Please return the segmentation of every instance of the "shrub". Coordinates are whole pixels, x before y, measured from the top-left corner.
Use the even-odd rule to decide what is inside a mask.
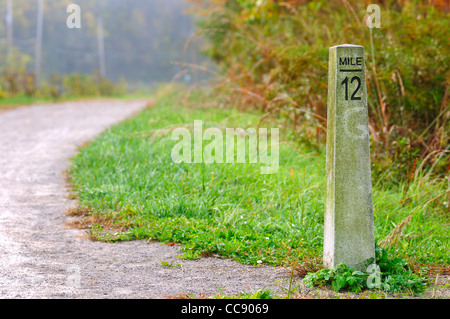
[[[334,291],[346,290],[350,290],[354,292],[359,292],[365,289],[378,289],[388,293],[403,292],[409,292],[413,294],[420,294],[425,290],[427,279],[416,274],[408,267],[405,261],[400,258],[396,258],[390,259],[386,250],[376,248],[376,263],[379,267],[380,271],[378,273],[357,271],[343,264],[340,264],[331,269],[323,269],[315,273],[309,273],[304,279],[305,284],[309,287],[325,285],[329,285]],[[368,260],[365,264],[372,264],[374,260]]]
[[[448,106],[448,87],[450,82],[448,32],[448,10],[442,2],[433,1],[442,7],[430,5],[428,1],[383,1],[381,11],[382,29],[370,29],[365,25],[367,3],[363,1],[330,1],[320,0],[304,1],[246,0],[210,1],[208,6],[199,0],[190,0],[198,8],[200,32],[211,42],[207,52],[221,67],[224,78],[218,85],[218,92],[226,92],[228,104],[248,108],[257,108],[276,118],[282,118],[300,134],[309,137],[312,144],[314,135],[321,144],[325,140],[328,56],[328,48],[336,44],[351,43],[363,45],[366,50],[366,63],[373,162],[377,163],[378,168],[375,173],[385,171],[386,167],[395,168],[391,180],[411,177],[414,169],[424,163],[443,175],[450,169],[447,152],[450,128]],[[434,154],[434,157],[426,159],[427,154]]]

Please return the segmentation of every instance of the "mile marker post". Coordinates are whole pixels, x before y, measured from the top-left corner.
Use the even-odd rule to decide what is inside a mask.
[[[370,155],[368,121],[367,90],[366,85],[364,55],[364,47],[357,45],[344,44],[329,48],[329,57],[328,100],[326,160],[326,177],[327,178],[325,212],[324,249],[324,264],[328,269],[342,263],[359,270],[364,270],[363,262],[370,258],[375,256]]]

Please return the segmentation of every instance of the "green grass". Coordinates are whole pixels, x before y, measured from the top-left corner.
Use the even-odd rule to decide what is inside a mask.
[[[39,98],[23,95],[17,95],[13,97],[0,98],[0,109],[5,108],[11,108],[11,107],[27,105],[33,104],[41,102],[53,102],[53,99],[50,97]]]
[[[36,104],[45,103],[45,104],[63,102],[81,100],[96,99],[100,99],[103,97],[86,97],[68,96],[64,96],[56,98],[49,96],[36,97],[36,96],[17,95],[12,97],[8,97],[0,99],[0,109],[7,109]]]
[[[171,94],[158,98],[157,105],[105,132],[73,158],[70,174],[81,208],[88,209],[92,217],[88,232],[94,240],[117,241],[144,239],[182,243],[185,259],[215,254],[234,259],[246,264],[265,264],[289,266],[313,260],[319,268],[322,249],[325,182],[325,152],[295,143],[297,138],[288,131],[282,130],[280,140],[294,142],[295,148],[288,144],[280,144],[280,169],[275,175],[260,175],[260,164],[174,164],[170,155],[175,142],[170,139],[171,130],[184,125],[192,130],[193,120],[204,120],[205,126],[225,128],[256,127],[261,116],[259,113],[242,113],[236,110],[218,108],[210,109],[201,107],[206,98],[201,94],[195,94],[187,100]],[[413,216],[393,243],[389,253],[403,258],[414,268],[448,268],[449,220],[444,203],[446,195],[429,201],[448,190],[447,182],[422,177],[412,182],[406,189],[373,180],[375,235],[378,242],[384,238],[413,212]],[[263,122],[262,128],[278,124]]]
[[[127,93],[109,97],[105,96],[81,96],[67,95],[61,96],[57,98],[49,96],[29,96],[21,94],[15,96],[0,98],[0,109],[8,109],[22,106],[26,106],[34,104],[45,103],[55,103],[62,102],[83,100],[98,99],[116,99],[127,100],[144,99],[148,98],[150,90],[146,91]]]

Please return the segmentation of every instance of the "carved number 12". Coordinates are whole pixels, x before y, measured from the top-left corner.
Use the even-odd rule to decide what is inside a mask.
[[[354,76],[351,80],[350,83],[352,83],[356,80],[358,82],[356,90],[355,90],[351,96],[351,100],[361,100],[361,97],[355,97],[356,94],[359,90],[361,86],[361,80],[358,76]],[[340,84],[345,85],[345,100],[348,100],[348,77],[346,77],[342,83]]]

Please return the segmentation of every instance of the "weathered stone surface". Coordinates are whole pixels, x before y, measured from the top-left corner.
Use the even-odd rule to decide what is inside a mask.
[[[338,264],[343,263],[351,267],[362,269],[361,263],[367,259],[375,256],[374,245],[371,174],[368,121],[367,96],[364,59],[364,47],[345,44],[329,48],[328,114],[326,178],[327,177],[324,246],[324,266],[331,268]]]

